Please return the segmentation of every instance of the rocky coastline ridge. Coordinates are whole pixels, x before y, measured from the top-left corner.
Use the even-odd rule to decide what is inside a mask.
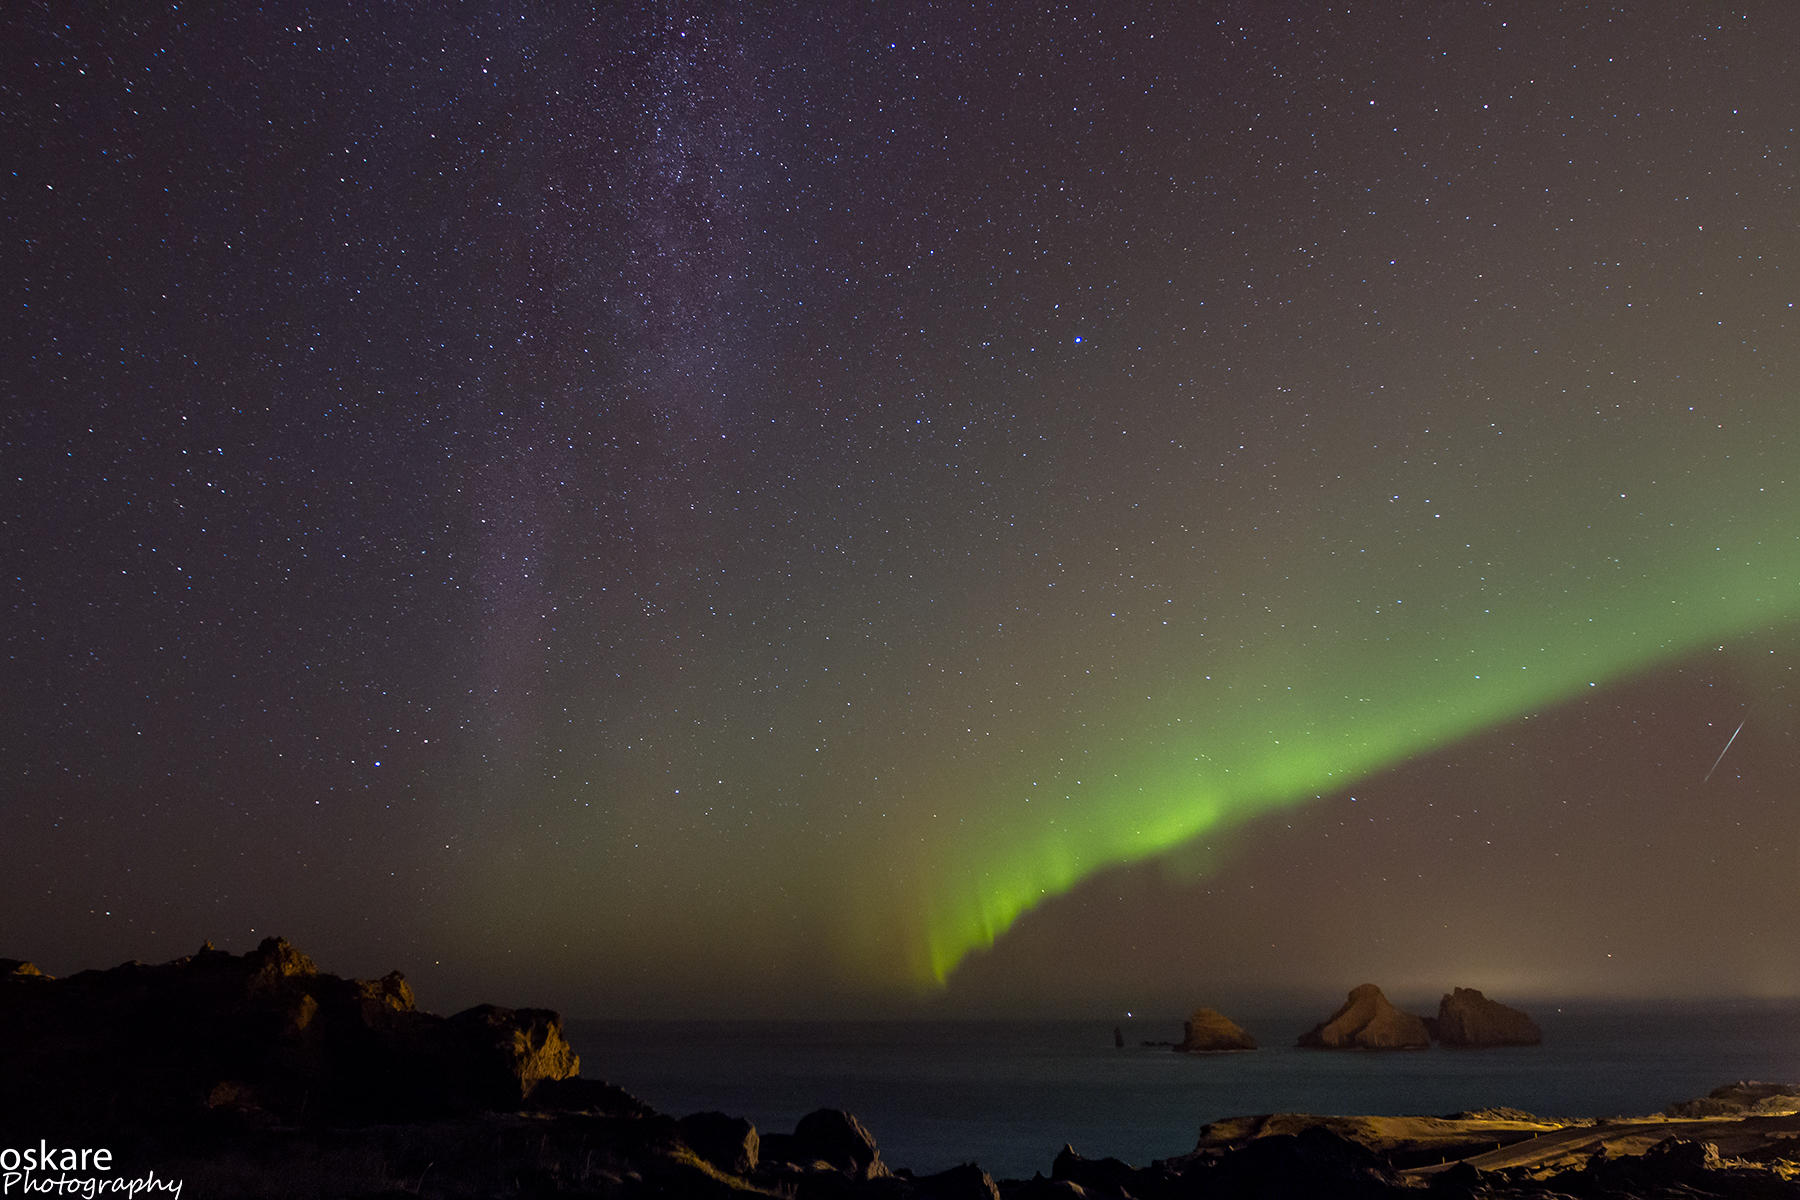
[[[759,1132],[749,1121],[719,1112],[662,1115],[614,1085],[584,1077],[555,1011],[483,1005],[446,1017],[422,1011],[400,973],[365,981],[328,974],[281,938],[238,956],[211,947],[162,965],[134,963],[53,980],[22,960],[0,959],[0,1124],[10,1142],[105,1142],[120,1159],[154,1164],[158,1176],[184,1180],[190,1196],[343,1197],[353,1200],[548,1196],[725,1198],[1010,1200],[1096,1196],[1135,1200],[1438,1196],[1554,1197],[1800,1196],[1800,1085],[1739,1082],[1654,1116],[1604,1121],[1551,1119],[1505,1109],[1430,1117],[1245,1116],[1204,1125],[1194,1149],[1141,1167],[1065,1149],[1033,1180],[996,1180],[973,1163],[923,1177],[883,1161],[874,1136],[853,1114],[823,1108],[802,1118],[791,1133]],[[1380,997],[1358,992],[1315,1032],[1323,1043],[1416,1036]],[[1187,1042],[1209,1047],[1237,1026],[1203,1008],[1188,1023]]]

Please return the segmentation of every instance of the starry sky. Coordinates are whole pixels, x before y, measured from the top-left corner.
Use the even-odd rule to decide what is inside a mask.
[[[59,972],[284,936],[341,974],[407,971],[427,1007],[544,1002],[576,1015],[1095,1012],[1341,991],[1370,979],[1401,995],[1474,985],[1503,996],[1800,995],[1800,712],[1800,409],[1793,6],[1251,3],[1168,5],[423,6],[15,5],[1,18],[0,651],[1,950]]]

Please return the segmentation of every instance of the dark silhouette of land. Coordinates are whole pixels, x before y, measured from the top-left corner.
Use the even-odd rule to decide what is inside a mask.
[[[0,958],[0,1120],[8,1145],[98,1146],[199,1196],[327,1197],[714,1196],[984,1198],[1100,1196],[1152,1200],[1181,1198],[1470,1196],[1523,1197],[1800,1197],[1800,1086],[1741,1082],[1649,1117],[1557,1120],[1505,1108],[1424,1118],[1278,1114],[1234,1118],[1205,1125],[1193,1150],[1142,1166],[1084,1157],[1068,1146],[1033,1180],[995,1180],[973,1163],[925,1177],[882,1161],[874,1135],[849,1113],[821,1108],[787,1133],[760,1133],[745,1119],[711,1111],[678,1118],[656,1112],[618,1087],[584,1078],[555,1011],[481,1006],[445,1018],[419,1010],[403,976],[351,980],[325,973],[281,938],[240,956],[211,948],[159,966],[134,963],[53,980],[23,961]],[[1370,1041],[1412,1044],[1416,1031],[1362,989],[1316,1032],[1322,1044],[1356,1044],[1357,1031],[1374,1026]],[[1525,1015],[1458,988],[1445,1003],[1475,1045],[1536,1034]],[[1197,1013],[1186,1039],[1196,1048],[1214,1046],[1230,1022]],[[0,1168],[12,1172],[20,1151],[3,1151]]]

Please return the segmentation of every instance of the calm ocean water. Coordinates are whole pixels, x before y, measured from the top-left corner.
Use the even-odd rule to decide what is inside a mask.
[[[1351,1114],[1433,1114],[1504,1105],[1548,1115],[1595,1116],[1646,1114],[1738,1078],[1800,1081],[1800,1001],[1649,1008],[1526,1005],[1546,1034],[1541,1047],[1384,1053],[1305,1051],[1292,1042],[1318,1018],[1241,1020],[1266,1049],[1242,1054],[1187,1056],[1137,1043],[1179,1038],[1180,1020],[1126,1021],[1127,1048],[1115,1049],[1111,1021],[947,1022],[570,1022],[568,1034],[582,1056],[583,1075],[608,1079],[672,1116],[712,1109],[750,1118],[761,1131],[785,1132],[815,1107],[853,1111],[875,1135],[885,1162],[924,1173],[975,1160],[999,1179],[1045,1174],[1065,1141],[1089,1157],[1112,1155],[1137,1165],[1192,1150],[1201,1123],[1230,1115],[1288,1111]]]

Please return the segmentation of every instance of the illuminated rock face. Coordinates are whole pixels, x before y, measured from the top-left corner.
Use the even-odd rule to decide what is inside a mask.
[[[1475,989],[1456,988],[1442,998],[1437,1019],[1437,1041],[1446,1046],[1478,1047],[1542,1044],[1542,1033],[1538,1026],[1523,1012],[1491,1000]]]
[[[1344,1005],[1323,1022],[1300,1037],[1297,1043],[1303,1047],[1330,1049],[1420,1049],[1429,1047],[1431,1040],[1424,1021],[1418,1016],[1400,1011],[1391,1004],[1375,984],[1363,984],[1351,990]]]
[[[1706,1097],[1670,1104],[1664,1111],[1670,1117],[1691,1119],[1724,1116],[1779,1115],[1800,1112],[1800,1084],[1759,1081],[1738,1081],[1712,1090]]]
[[[1184,1052],[1213,1052],[1257,1049],[1255,1039],[1243,1029],[1214,1009],[1203,1007],[1195,1010],[1184,1026],[1185,1032],[1184,1040],[1174,1049]]]

